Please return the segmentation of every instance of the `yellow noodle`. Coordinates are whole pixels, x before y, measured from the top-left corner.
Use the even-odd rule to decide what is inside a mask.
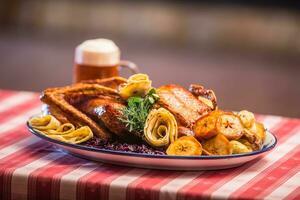
[[[55,130],[49,130],[45,131],[45,134],[50,135],[64,135],[69,133],[75,131],[75,126],[73,124],[69,123],[64,123],[66,124],[63,124],[60,126]]]
[[[168,146],[169,144],[174,142],[177,138],[177,123],[174,116],[167,110],[163,108],[158,108],[160,109],[153,109],[148,115],[144,129],[144,135],[146,142],[150,144],[151,146],[158,147]]]
[[[39,117],[34,117],[29,120],[29,124],[35,129],[42,131],[53,130],[58,128],[61,124],[56,118],[51,115],[47,115]]]
[[[151,88],[152,81],[149,78],[146,74],[135,74],[128,78],[127,82],[121,85],[120,84],[119,90],[120,96],[126,99],[127,99],[132,96],[145,96]]]
[[[53,139],[68,143],[76,144],[81,143],[88,140],[93,137],[93,134],[91,130],[88,126],[84,126],[77,129],[76,129],[74,125],[70,123],[61,124],[56,118],[51,115],[45,115],[47,116],[35,117],[29,120],[29,124],[37,131],[46,136]]]
[[[80,128],[67,134],[61,135],[47,135],[46,133],[46,136],[56,140],[62,141],[67,143],[78,144],[86,141],[92,138],[93,136],[93,134],[91,130],[88,126],[84,126]]]

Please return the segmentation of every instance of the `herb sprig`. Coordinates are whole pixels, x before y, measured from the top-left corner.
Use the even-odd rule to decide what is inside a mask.
[[[149,112],[152,107],[159,98],[154,88],[152,88],[147,94],[144,98],[136,96],[132,97],[130,97],[127,101],[127,107],[125,107],[122,111],[123,115],[120,119],[124,124],[125,122],[126,127],[128,127],[129,131],[139,135],[143,132],[144,126]]]

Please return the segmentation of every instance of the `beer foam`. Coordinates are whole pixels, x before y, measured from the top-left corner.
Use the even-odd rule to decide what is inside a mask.
[[[119,49],[113,41],[106,39],[101,39],[103,38],[99,39],[88,40],[84,42],[78,46],[77,47],[75,51],[75,62],[78,64],[83,64],[95,66],[108,66],[117,65],[120,61],[120,51]]]

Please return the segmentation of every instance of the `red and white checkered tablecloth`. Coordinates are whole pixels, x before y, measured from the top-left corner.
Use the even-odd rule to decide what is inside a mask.
[[[24,199],[35,199],[39,200],[56,199],[114,199],[118,200],[127,199],[198,199],[202,198],[227,199],[300,199],[300,120],[273,116],[258,115],[258,117],[278,138],[278,144],[275,149],[260,159],[237,168],[217,171],[194,171],[186,172],[174,171],[152,170],[116,166],[84,160],[61,152],[53,146],[30,134],[25,125],[26,120],[32,115],[40,113],[40,104],[37,93],[6,91],[0,90],[0,200],[13,199],[19,200]]]

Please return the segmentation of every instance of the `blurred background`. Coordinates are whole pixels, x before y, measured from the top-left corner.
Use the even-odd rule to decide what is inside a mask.
[[[142,72],[149,74],[156,86],[169,83],[176,83],[187,86],[191,83],[200,83],[216,92],[220,106],[224,109],[242,110],[246,108],[257,113],[272,114],[294,117],[300,117],[300,7],[296,0],[292,3],[281,1],[269,1],[272,3],[262,3],[258,1],[197,1],[136,1],[132,0],[108,1],[62,0],[2,0],[0,6],[0,88],[17,90],[40,91],[47,87],[61,86],[72,82],[72,74],[74,50],[76,46],[86,39],[99,38],[108,38],[114,40],[122,52],[122,58],[133,61],[140,66]],[[123,76],[128,76],[129,72],[123,72]]]

